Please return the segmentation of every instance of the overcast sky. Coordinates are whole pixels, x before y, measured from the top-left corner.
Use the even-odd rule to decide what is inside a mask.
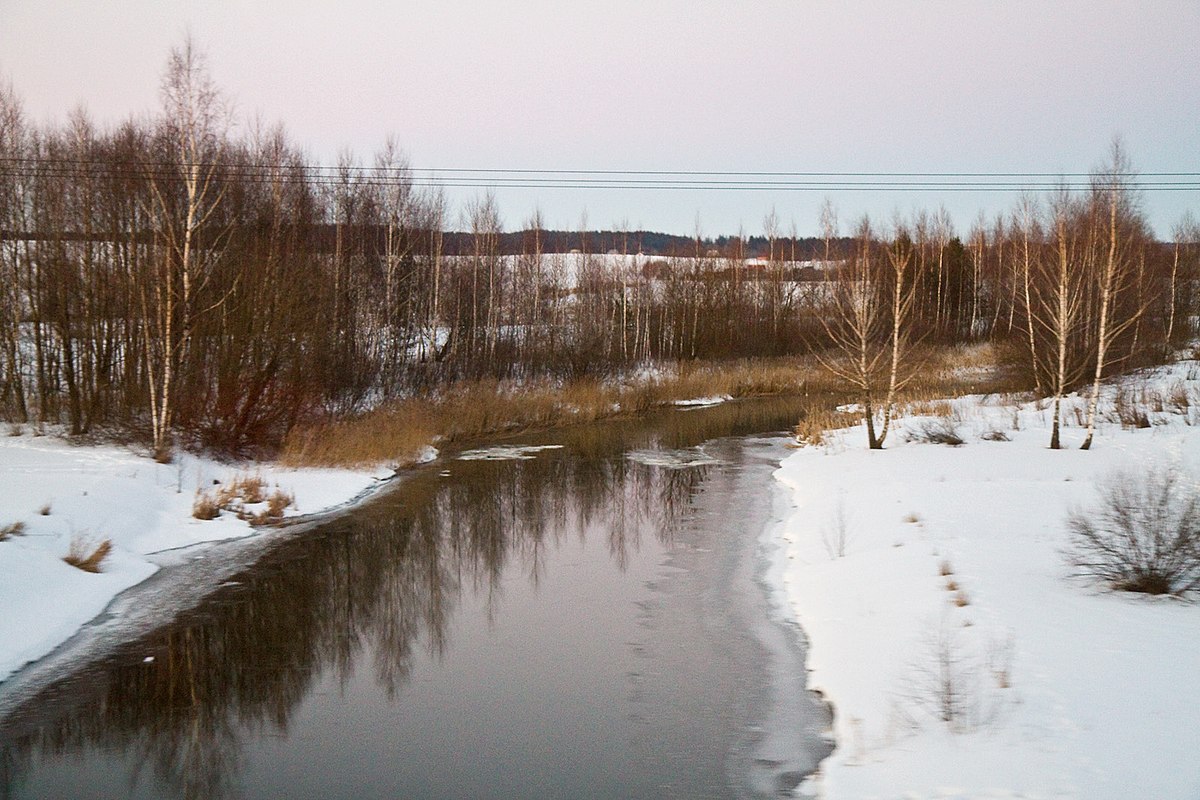
[[[208,57],[211,72],[242,116],[282,122],[316,162],[330,163],[347,147],[367,163],[388,134],[394,134],[415,167],[828,172],[1087,172],[1103,159],[1113,135],[1122,136],[1139,172],[1200,171],[1200,3],[1195,0],[1052,2],[660,2],[397,2],[274,0],[102,0],[0,0],[0,79],[10,80],[33,120],[61,120],[78,104],[103,124],[155,111],[166,54],[189,30]],[[689,233],[761,232],[763,216],[774,207],[786,229],[793,221],[802,234],[815,232],[823,192],[497,190],[506,227],[518,228],[536,204],[551,227],[575,227],[585,209],[591,228],[614,225]],[[991,194],[840,192],[831,195],[846,229],[863,212],[882,217],[945,204],[962,229],[982,210],[990,214],[1009,208],[1015,196]],[[1145,208],[1160,237],[1188,207],[1200,211],[1200,192],[1146,192]]]

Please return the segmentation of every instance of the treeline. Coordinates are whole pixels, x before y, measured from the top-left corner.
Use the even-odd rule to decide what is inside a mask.
[[[856,228],[852,252],[839,269],[822,322],[827,345],[821,360],[861,396],[871,448],[883,446],[896,397],[919,368],[911,353],[918,341],[953,342],[988,338],[1005,344],[1008,364],[1024,373],[1032,390],[1053,399],[1051,448],[1060,447],[1061,399],[1070,391],[1090,385],[1084,448],[1090,447],[1097,418],[1097,403],[1101,381],[1116,370],[1156,362],[1196,335],[1200,300],[1200,228],[1189,213],[1174,229],[1173,243],[1156,242],[1142,212],[1135,174],[1120,141],[1115,140],[1107,161],[1092,173],[1087,189],[1076,193],[1064,187],[1044,199],[1023,197],[1010,213],[998,216],[990,225],[981,218],[963,241],[954,234],[945,215],[896,221],[891,230],[880,234],[866,218]]]
[[[826,244],[820,237],[801,237],[794,235],[773,239],[767,236],[684,236],[652,231],[592,230],[575,231],[561,230],[537,231],[544,254],[559,254],[587,252],[601,254],[641,254],[651,256],[687,258],[700,254],[726,257],[736,252],[751,258],[771,258],[772,247],[792,261],[809,261],[823,258]],[[498,238],[498,250],[503,255],[525,255],[528,248],[528,239],[535,231],[521,230],[501,233]],[[470,255],[473,251],[473,234],[454,230],[444,235],[446,255]],[[840,236],[834,243],[834,254],[839,257],[847,251],[849,240]]]
[[[355,412],[395,396],[428,390],[458,379],[600,376],[663,360],[788,355],[833,344],[840,299],[888,293],[888,253],[908,253],[899,284],[906,295],[904,338],[948,342],[987,338],[1034,343],[1029,373],[1047,387],[1054,359],[1045,341],[1051,334],[1060,238],[1069,238],[1065,374],[1077,383],[1098,347],[1108,363],[1161,349],[1195,332],[1196,225],[1181,227],[1174,246],[1153,241],[1135,205],[1123,202],[1119,216],[1121,269],[1106,291],[1093,278],[1108,232],[1097,196],[1056,198],[1042,210],[1030,204],[959,239],[943,212],[877,230],[867,221],[845,238],[828,208],[817,239],[782,234],[772,213],[760,237],[682,238],[643,233],[546,231],[537,212],[506,234],[495,200],[485,195],[453,215],[440,191],[418,187],[396,145],[388,143],[365,168],[346,156],[332,169],[310,163],[280,128],[256,127],[234,136],[227,105],[189,43],[172,53],[162,85],[162,110],[156,118],[99,131],[82,112],[60,126],[32,126],[12,89],[0,88],[0,411],[8,420],[62,421],[76,434],[111,425],[143,433],[164,456],[177,436],[235,453],[272,445],[302,419]],[[896,340],[886,312],[872,317],[862,340],[876,349]],[[1131,323],[1098,335],[1094,323],[1103,308]],[[838,285],[871,289],[845,294]]]

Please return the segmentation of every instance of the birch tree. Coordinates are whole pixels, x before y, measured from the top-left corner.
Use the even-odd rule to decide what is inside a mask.
[[[1194,265],[1196,249],[1200,242],[1200,225],[1190,211],[1185,213],[1172,230],[1174,240],[1167,301],[1167,323],[1165,333],[1165,342],[1169,346],[1174,342],[1177,325],[1177,318],[1182,307],[1185,316],[1192,304],[1188,302],[1194,295]]]
[[[1019,251],[1017,257],[1020,273],[1020,298],[1022,303],[1029,354],[1030,373],[1034,378],[1036,394],[1040,397],[1042,393],[1042,372],[1039,366],[1039,357],[1034,326],[1033,285],[1034,265],[1037,258],[1041,232],[1037,201],[1032,197],[1027,195],[1022,197],[1015,213],[1013,226],[1020,232]]]
[[[1052,237],[1050,246],[1039,260],[1039,301],[1034,317],[1047,343],[1048,356],[1042,363],[1048,373],[1047,383],[1053,398],[1050,449],[1061,449],[1061,406],[1068,388],[1080,375],[1081,369],[1073,355],[1077,337],[1084,297],[1080,272],[1078,219],[1080,215],[1077,202],[1063,190],[1054,197],[1051,204]]]
[[[869,219],[864,217],[857,228],[855,253],[839,270],[833,285],[830,307],[820,317],[830,348],[826,353],[818,354],[818,360],[827,370],[850,386],[859,399],[871,449],[882,449],[890,428],[896,396],[911,379],[911,315],[915,300],[914,283],[911,279],[912,246],[906,232],[901,229],[890,246],[884,247],[876,241]],[[881,429],[876,430],[876,414],[883,413]]]
[[[1093,214],[1104,248],[1089,266],[1088,273],[1094,284],[1097,306],[1095,313],[1095,357],[1091,391],[1087,406],[1086,424],[1087,432],[1081,449],[1090,449],[1094,436],[1100,389],[1114,340],[1136,323],[1142,312],[1140,303],[1125,315],[1119,317],[1115,312],[1115,299],[1130,290],[1137,274],[1138,260],[1134,251],[1134,242],[1140,222],[1131,186],[1133,175],[1128,157],[1119,139],[1112,143],[1109,163],[1093,176],[1091,201]]]
[[[144,341],[154,450],[157,458],[169,458],[170,436],[177,399],[174,395],[178,374],[186,355],[196,318],[222,302],[219,297],[206,308],[199,304],[214,273],[214,260],[219,250],[220,232],[208,231],[224,193],[218,179],[218,168],[225,149],[230,117],[228,105],[211,80],[203,57],[189,38],[171,52],[161,89],[162,108],[160,161],[145,165],[153,197],[151,217],[157,220],[155,265],[139,288],[145,334]]]

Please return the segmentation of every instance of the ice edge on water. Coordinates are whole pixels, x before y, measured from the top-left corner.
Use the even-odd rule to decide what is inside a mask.
[[[656,450],[642,449],[629,451],[625,456],[630,460],[644,465],[662,467],[672,469],[683,469],[702,466],[720,465],[721,461],[711,456],[701,447],[679,450]]]
[[[530,445],[526,446],[504,445],[494,446],[464,451],[457,456],[457,460],[474,461],[491,460],[495,461],[506,460],[530,460],[536,457],[537,453],[547,450],[561,449],[565,446],[557,443],[548,445]]]

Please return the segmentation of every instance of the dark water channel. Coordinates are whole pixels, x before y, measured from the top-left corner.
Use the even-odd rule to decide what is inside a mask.
[[[7,798],[721,798],[779,796],[825,755],[826,712],[803,690],[803,657],[797,632],[776,619],[762,577],[767,558],[762,533],[784,507],[770,474],[786,451],[778,434],[796,420],[797,402],[772,399],[666,412],[649,420],[588,426],[503,443],[537,447],[518,458],[443,459],[410,475],[378,499],[317,528],[206,548],[162,572],[161,587],[213,584],[185,613],[150,612],[166,588],[126,601],[154,621],[129,639],[98,626],[82,656],[64,656],[0,686],[0,796]]]

